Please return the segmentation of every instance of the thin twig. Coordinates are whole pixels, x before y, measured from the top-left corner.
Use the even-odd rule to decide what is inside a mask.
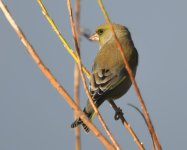
[[[46,9],[41,0],[37,0],[37,1],[39,5],[42,10],[42,12],[53,29],[55,33],[56,33],[63,44],[65,48],[71,56],[75,61],[76,63],[78,62],[77,57],[73,50],[71,49],[69,45],[65,39],[59,31],[56,25],[49,15]],[[88,78],[90,78],[90,74],[88,70],[82,65],[84,73],[85,73]]]
[[[143,113],[142,112],[139,108],[132,104],[126,104],[128,105],[135,109],[141,116],[143,119],[146,125],[148,126],[145,118]],[[153,148],[153,150],[156,150],[156,146],[153,140],[153,137],[151,137]],[[152,135],[151,134],[151,136],[152,136]]]
[[[153,141],[156,143],[158,150],[161,150],[162,148],[160,144],[157,136],[155,131],[151,120],[147,109],[142,97],[139,89],[135,80],[131,69],[125,56],[123,52],[123,49],[119,41],[119,40],[116,35],[114,29],[114,27],[113,27],[109,17],[103,5],[102,0],[98,0],[99,5],[104,15],[106,22],[109,24],[116,42],[117,47],[120,52],[124,62],[125,67],[129,75],[133,85],[134,85],[134,88],[138,98],[139,102],[141,106],[142,111],[146,119],[148,126],[149,131],[153,138]]]
[[[126,120],[123,115],[123,113],[119,113],[119,118],[120,118],[122,123],[127,129],[133,138],[135,142],[136,143],[140,150],[144,150],[145,149],[143,145],[140,141],[135,133],[128,122]],[[116,105],[113,100],[109,100],[109,102],[113,108],[116,112],[118,111],[118,107]]]
[[[0,7],[6,18],[12,27],[15,31],[28,52],[39,68],[45,76],[50,82],[53,86],[59,93],[60,95],[64,97],[65,100],[73,110],[77,111],[77,112],[80,117],[93,132],[94,134],[101,142],[107,149],[114,149],[114,148],[110,143],[102,134],[97,128],[86,116],[82,111],[80,108],[74,101],[71,97],[65,90],[62,85],[59,84],[59,83],[52,74],[46,66],[45,66],[32,46],[29,42],[24,34],[18,26],[10,14],[7,7],[3,4],[2,0],[0,0]]]
[[[49,19],[49,22],[53,29],[55,27],[54,31],[56,32],[60,39],[60,37],[59,35],[61,35],[59,31],[58,31],[56,26],[53,21],[50,20],[52,20],[48,14],[47,11],[43,5],[40,1],[41,0],[38,0],[38,2],[43,12],[46,12],[44,14],[47,19],[48,21]],[[90,78],[90,75],[89,70],[88,72],[86,68],[84,68],[86,71],[86,73],[85,73],[88,79]],[[75,61],[78,62],[77,57],[78,56],[74,55],[75,57],[72,56]],[[69,44],[66,44],[68,43],[64,44],[65,46]]]
[[[80,77],[78,65],[75,63],[74,70],[74,99],[77,105],[80,106],[80,101],[79,99],[80,95],[79,97],[80,85]],[[75,130],[75,144],[76,150],[81,150],[81,146],[80,135],[80,126],[79,126],[73,130]],[[74,116],[76,120],[78,117],[79,117],[76,111],[74,111]]]
[[[98,115],[99,121],[100,121],[102,125],[112,142],[116,148],[118,150],[120,149],[119,145],[114,138],[107,126],[99,112],[93,101],[88,89],[86,82],[86,80],[82,71],[81,62],[79,55],[77,58],[78,58],[78,64],[80,71],[80,72],[82,79],[84,87],[85,90],[89,100],[94,110],[96,115]],[[78,42],[77,38],[78,39],[77,35],[75,31],[74,19],[73,18],[71,5],[71,1],[69,0],[67,0],[67,5],[70,17],[70,20],[72,32],[74,39],[74,41],[76,46],[76,50],[79,50]]]
[[[80,106],[80,102],[79,98],[80,98],[79,94],[80,90],[80,76],[79,69],[77,63],[75,63],[74,70],[74,98],[76,103]],[[80,0],[76,0],[75,5],[75,31],[77,35],[77,41],[79,48],[80,46],[80,41],[79,37],[80,29]],[[75,130],[75,146],[76,150],[81,150],[81,144],[80,133],[81,135],[80,130],[80,126],[79,126],[73,130]],[[74,112],[75,116],[75,120],[76,119],[79,117],[76,112]],[[80,58],[80,49],[81,48],[77,49],[77,52]]]

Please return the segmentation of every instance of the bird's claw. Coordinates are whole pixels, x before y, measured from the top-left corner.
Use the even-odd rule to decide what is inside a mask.
[[[119,120],[120,116],[123,115],[122,109],[119,107],[118,108],[116,111],[114,118],[115,120]]]

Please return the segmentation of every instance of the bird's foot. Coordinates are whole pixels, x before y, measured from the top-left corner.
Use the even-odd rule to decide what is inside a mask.
[[[116,110],[116,112],[114,118],[115,120],[119,120],[120,116],[123,116],[123,113],[121,108],[119,106]]]

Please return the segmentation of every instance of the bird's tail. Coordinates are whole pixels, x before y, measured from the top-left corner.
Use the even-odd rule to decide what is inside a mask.
[[[87,126],[81,119],[82,118],[80,118],[76,119],[71,125],[71,128],[74,128],[80,125],[82,125],[82,126],[86,133],[88,133],[90,130]],[[87,113],[84,108],[84,111],[83,111],[90,120],[91,120],[91,119],[93,115],[93,113]]]

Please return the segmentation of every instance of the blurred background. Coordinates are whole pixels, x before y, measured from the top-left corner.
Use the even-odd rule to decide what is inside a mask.
[[[187,141],[187,132],[186,128],[187,124],[186,116],[187,94],[186,88],[187,80],[187,60],[186,62],[187,48],[186,44],[187,26],[187,1],[164,0],[148,1],[129,0],[107,1],[105,0],[104,3],[110,17],[113,22],[125,25],[129,28],[136,47],[139,53],[139,64],[136,79],[144,99],[159,138],[164,150],[168,150],[185,149]],[[72,110],[60,95],[51,85],[38,68],[26,51],[20,40],[12,29],[0,10],[0,150],[41,150],[75,149],[74,138],[74,130],[70,129],[70,125],[74,119]],[[25,34],[45,64],[70,94],[73,98],[73,82],[74,62],[61,43],[42,14],[39,6],[36,1],[30,1],[20,0],[12,1],[4,0],[14,18]],[[133,88],[131,88],[128,93],[115,103],[122,108],[126,118],[144,145],[146,149],[151,149],[151,142],[149,134],[144,122],[139,113],[126,104],[130,103],[140,108]],[[54,20],[60,31],[64,36],[73,49],[74,47],[73,40],[70,27],[69,18],[65,0],[45,0],[44,3],[49,13]],[[122,149],[129,149],[134,150],[138,149],[132,138],[120,122],[113,119],[114,115],[114,111],[107,102],[100,107],[101,114],[120,145]],[[105,22],[103,15],[98,5],[97,1],[91,1],[81,0],[81,27],[90,29],[93,33],[97,26]],[[94,58],[98,50],[98,44],[81,37],[81,55],[84,65],[90,70]],[[93,149],[105,149],[104,147],[92,133],[86,135],[81,128],[82,150]],[[84,107],[87,97],[81,85],[81,108]],[[97,118],[93,121],[103,133],[105,133]],[[72,1],[73,7],[76,1]]]

